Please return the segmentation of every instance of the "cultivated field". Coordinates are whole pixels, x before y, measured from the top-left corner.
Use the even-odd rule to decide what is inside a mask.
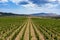
[[[16,16],[18,17],[0,17],[0,40],[60,40],[60,20],[58,19],[50,19],[38,18],[26,17],[22,17]]]

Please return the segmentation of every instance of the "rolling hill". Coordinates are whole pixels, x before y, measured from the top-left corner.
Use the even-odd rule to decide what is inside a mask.
[[[28,16],[24,14],[18,14],[10,13],[0,12],[0,16]]]
[[[57,14],[51,13],[35,13],[30,15],[34,16],[59,16]]]

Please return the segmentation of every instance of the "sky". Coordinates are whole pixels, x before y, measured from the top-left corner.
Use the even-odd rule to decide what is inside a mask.
[[[10,13],[8,12],[19,14],[27,14],[40,13],[51,13],[60,14],[60,0],[0,0],[0,12],[6,12]]]

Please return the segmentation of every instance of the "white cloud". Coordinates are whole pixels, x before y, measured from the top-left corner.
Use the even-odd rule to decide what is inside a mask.
[[[28,8],[30,7],[33,8],[37,5],[30,3],[26,5],[22,5],[23,7]]]
[[[27,1],[28,3],[28,0],[9,0],[11,1],[17,5],[20,5],[18,3],[22,1]]]
[[[24,5],[20,5],[28,9],[33,10],[40,10],[42,8],[54,8],[58,6],[58,4],[54,4],[48,3],[46,4],[41,7],[37,6],[37,5],[30,2],[28,3],[30,4]]]
[[[15,3],[17,3],[23,0],[9,0]]]
[[[14,3],[19,3],[21,1],[29,1],[27,0],[8,0],[10,1],[12,1]],[[7,0],[0,0],[0,2],[7,2],[9,1]]]
[[[24,5],[20,5],[26,8],[28,10],[40,10],[41,7],[39,7],[35,4],[31,3],[33,2],[28,1],[29,4]]]
[[[19,3],[21,1],[28,1],[26,0],[9,0],[15,3]]]
[[[48,2],[58,2],[56,3],[60,4],[60,0],[48,0]]]
[[[58,5],[59,4],[54,4],[48,3],[47,5],[46,3],[44,7],[51,8],[57,7]]]
[[[56,1],[58,0],[49,0],[47,1],[52,2]]]
[[[59,4],[60,4],[60,0],[57,0]]]
[[[8,0],[0,0],[0,2],[8,2]]]
[[[59,1],[60,1],[60,0],[56,0]]]

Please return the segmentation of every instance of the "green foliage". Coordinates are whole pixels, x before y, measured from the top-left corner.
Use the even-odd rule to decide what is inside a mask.
[[[42,32],[45,37],[46,40],[60,40],[60,20],[58,19],[51,19],[39,18],[32,18],[32,20],[35,24],[36,26],[39,30],[40,31]],[[56,37],[56,35],[57,35],[57,36]]]
[[[24,23],[27,18],[26,17],[22,17],[16,16],[14,17],[10,16],[8,17],[0,17],[0,39],[6,40],[7,37],[11,35],[14,31],[22,25],[22,23]]]

